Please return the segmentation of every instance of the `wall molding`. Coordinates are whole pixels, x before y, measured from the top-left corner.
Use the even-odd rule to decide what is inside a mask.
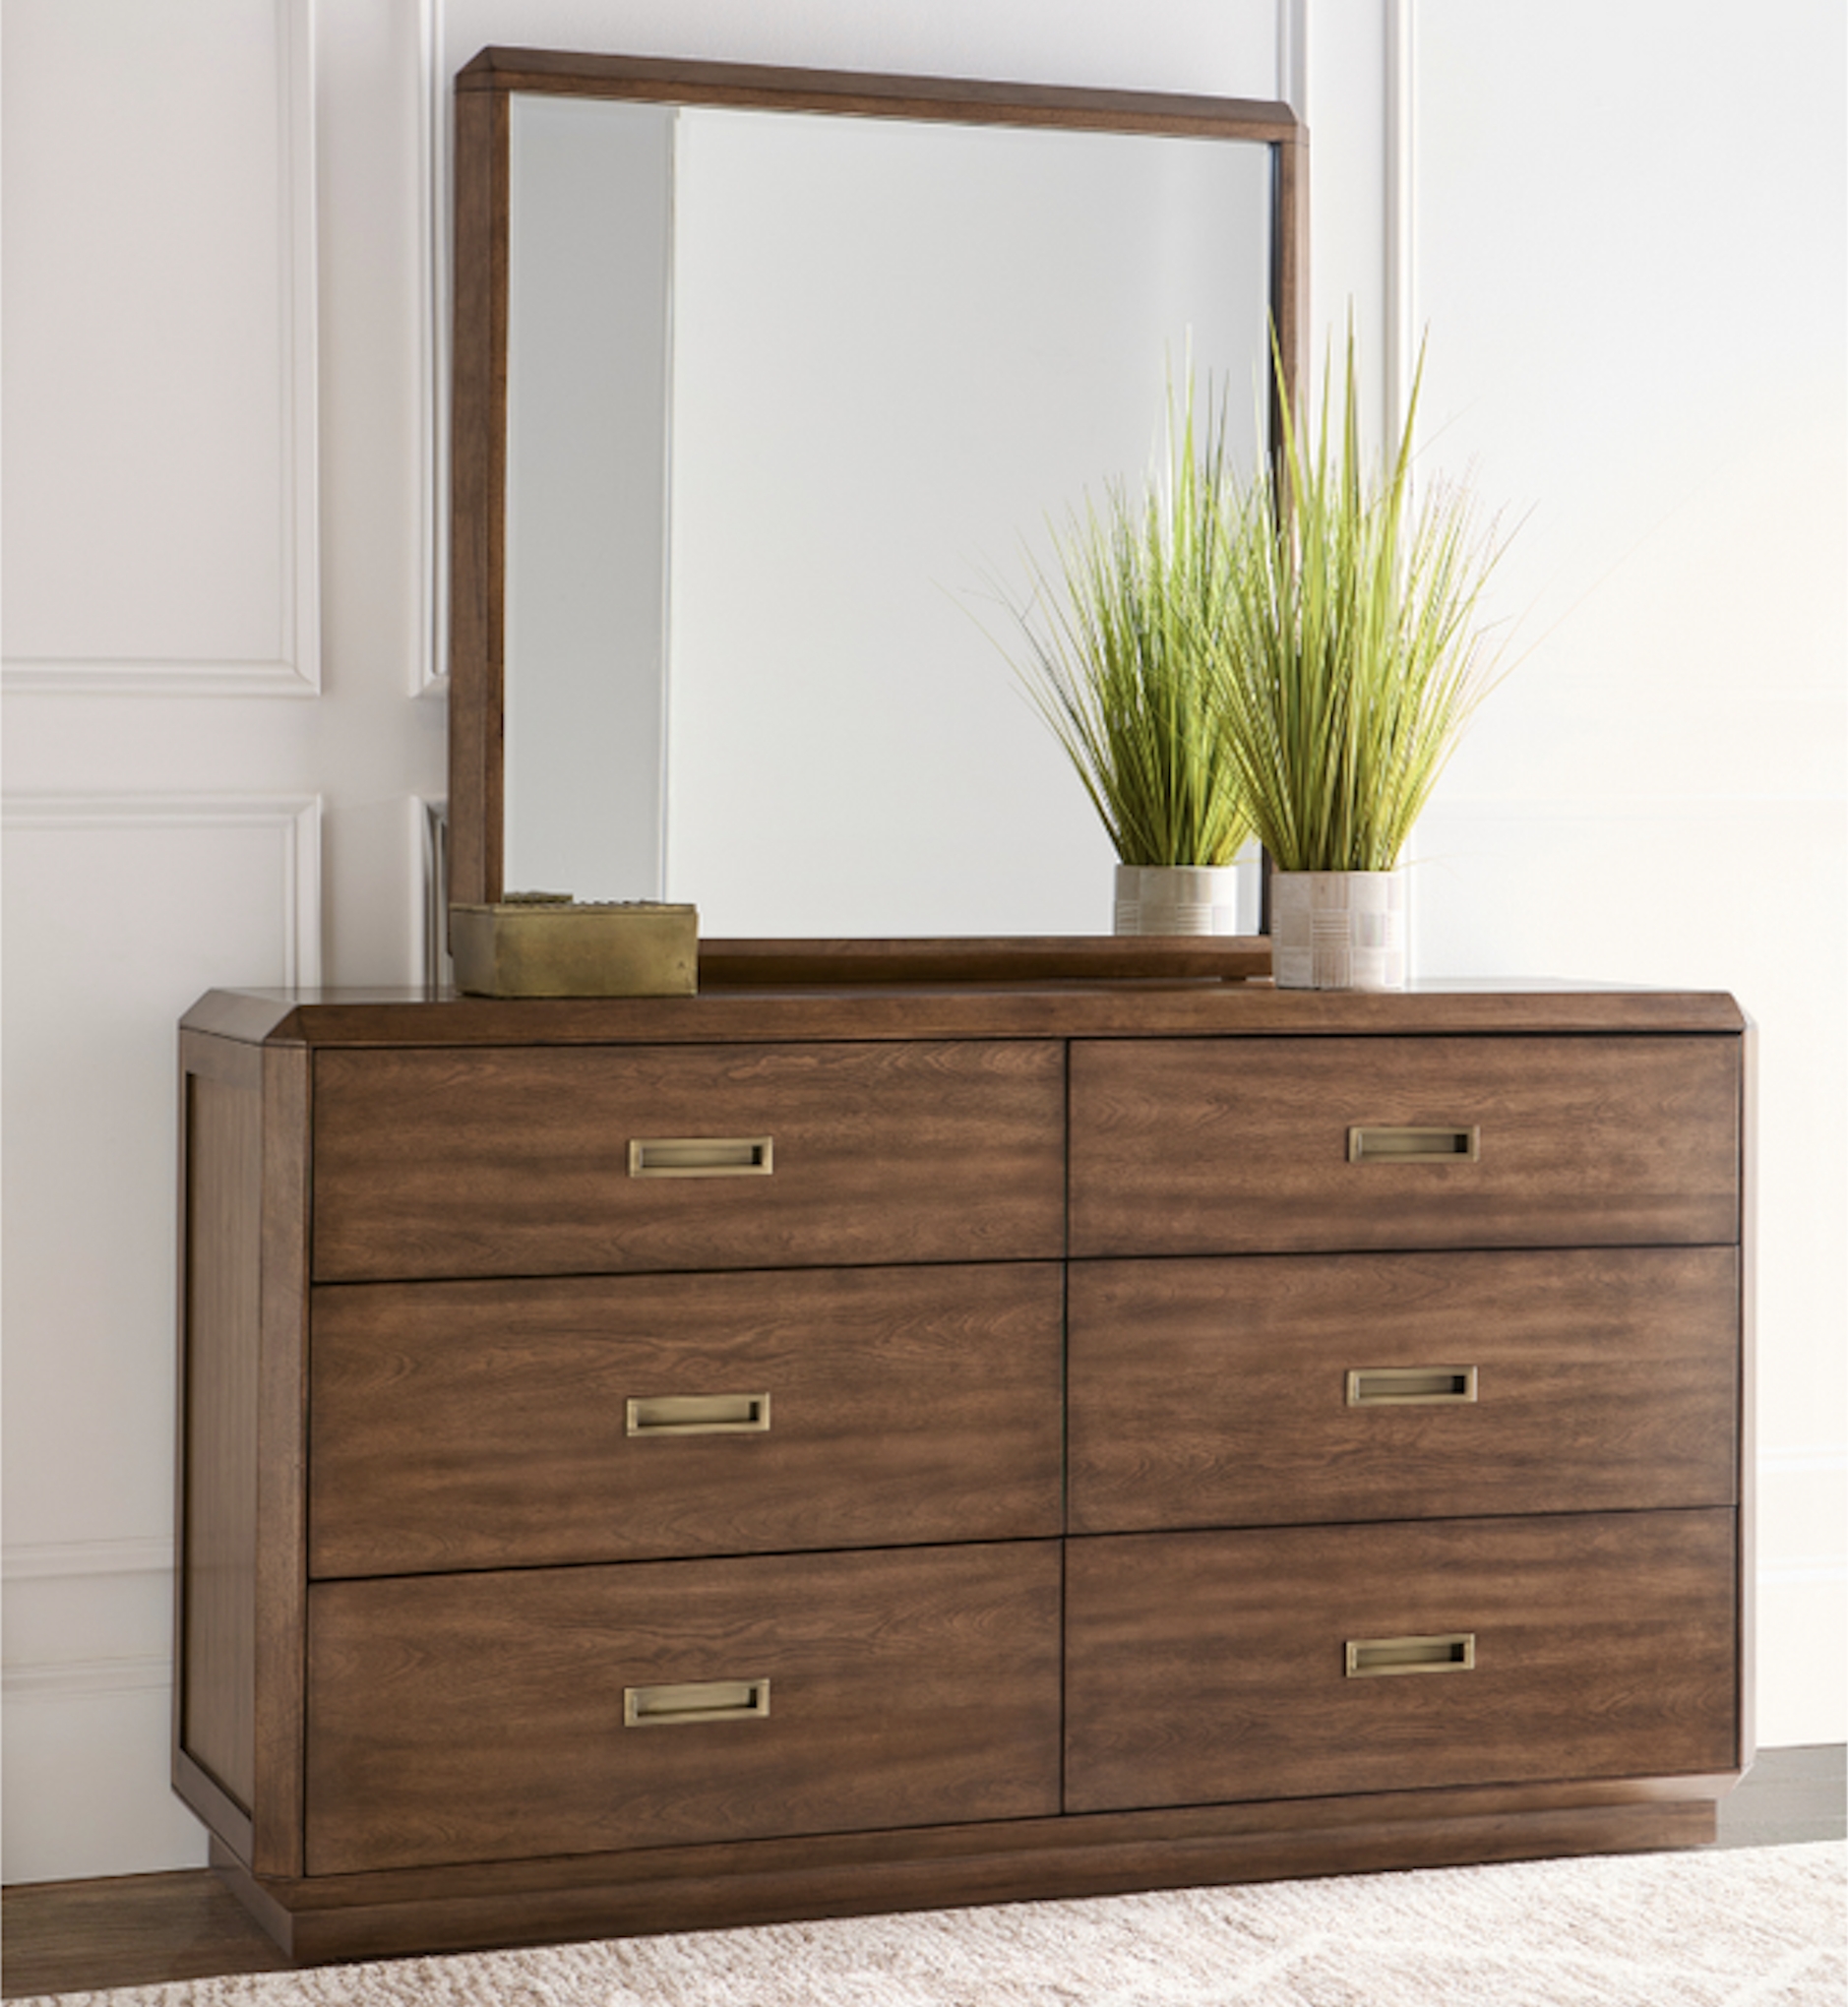
[[[1784,1447],[1760,1447],[1756,1455],[1756,1468],[1760,1477],[1772,1477],[1790,1474],[1848,1473],[1848,1443]]]
[[[1308,0],[1277,0],[1275,34],[1276,96],[1302,117],[1307,107],[1307,12]]]
[[[233,696],[314,697],[321,689],[320,575],[318,478],[318,349],[315,81],[312,0],[271,0],[277,41],[278,182],[278,352],[277,416],[280,444],[278,653],[274,659],[13,657],[0,664],[0,683],[11,693],[135,694],[165,697]]]
[[[420,353],[424,379],[420,403],[424,435],[421,458],[426,477],[422,521],[423,594],[419,623],[420,648],[416,695],[448,693],[449,464],[450,278],[451,158],[450,81],[444,73],[445,0],[417,0],[420,71],[418,155],[420,164],[419,220],[423,262]]]
[[[133,1537],[109,1540],[10,1543],[0,1550],[0,1578],[8,1582],[171,1572],[174,1564],[173,1541],[167,1537]]]
[[[6,1667],[0,1674],[0,1689],[10,1704],[27,1699],[65,1699],[77,1697],[105,1697],[127,1692],[171,1690],[172,1674],[171,1660],[163,1654]]]
[[[10,795],[0,807],[0,823],[17,829],[266,828],[282,836],[283,986],[312,987],[320,983],[322,962],[321,796],[125,793],[53,793]]]

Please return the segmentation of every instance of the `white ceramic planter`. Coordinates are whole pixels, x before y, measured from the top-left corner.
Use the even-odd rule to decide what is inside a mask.
[[[1402,871],[1385,872],[1272,873],[1270,895],[1270,930],[1274,981],[1279,988],[1403,990],[1407,980],[1405,884]]]
[[[1257,869],[1255,863],[1236,863],[1226,866],[1116,867],[1114,933],[1119,936],[1255,935],[1257,924]]]

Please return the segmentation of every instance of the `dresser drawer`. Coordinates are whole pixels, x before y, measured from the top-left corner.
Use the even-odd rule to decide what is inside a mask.
[[[1056,1813],[1059,1804],[1060,1547],[1051,1542],[318,1584],[309,1596],[307,1872],[318,1873]]]
[[[1740,1309],[1738,1251],[1731,1247],[1226,1257],[1075,1263],[1069,1303],[1069,1525],[1077,1533],[1733,1504]]]
[[[1739,1233],[1740,1046],[1733,1036],[1442,1037],[1075,1042],[1072,1057],[1072,1251],[1078,1255],[1735,1242]]]
[[[1055,1263],[321,1286],[312,1301],[310,1571],[323,1576],[1048,1536],[1061,1532],[1063,1276]]]
[[[1109,1537],[1071,1542],[1068,1551],[1067,1810],[1078,1811],[1541,1780],[1715,1773],[1737,1766],[1734,1518],[1727,1510]],[[1422,1663],[1439,1670],[1387,1672],[1369,1668]],[[1350,1645],[1360,1648],[1357,1672],[1347,1672]]]
[[[1064,1051],[1055,1043],[964,1041],[696,1047],[321,1052],[314,1075],[313,1269],[320,1281],[1053,1257],[1063,1253]]]

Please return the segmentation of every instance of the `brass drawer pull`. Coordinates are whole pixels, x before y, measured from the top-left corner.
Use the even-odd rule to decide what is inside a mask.
[[[1351,1125],[1347,1131],[1347,1156],[1350,1163],[1478,1161],[1480,1154],[1480,1126],[1437,1127]]]
[[[629,1144],[628,1169],[631,1178],[696,1178],[773,1175],[771,1136],[739,1138],[665,1138],[632,1139]]]
[[[1426,1636],[1346,1641],[1346,1676],[1350,1677],[1474,1670],[1475,1658],[1475,1633],[1456,1633]]]
[[[626,1402],[628,1436],[678,1436],[691,1434],[768,1432],[770,1427],[770,1396],[768,1391],[754,1394],[717,1394],[631,1398]]]
[[[1351,1369],[1346,1373],[1346,1404],[1351,1407],[1422,1404],[1472,1404],[1477,1402],[1477,1368],[1402,1368]]]
[[[629,1728],[768,1719],[770,1711],[770,1680],[766,1678],[624,1687],[624,1726]]]

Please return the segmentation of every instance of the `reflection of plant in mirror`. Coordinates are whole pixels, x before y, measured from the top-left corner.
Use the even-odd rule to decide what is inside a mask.
[[[1296,872],[1391,870],[1472,709],[1489,687],[1495,657],[1479,616],[1480,596],[1504,546],[1493,525],[1481,527],[1467,491],[1433,480],[1412,498],[1412,438],[1424,364],[1422,349],[1400,436],[1383,466],[1369,466],[1361,446],[1356,349],[1350,331],[1338,426],[1333,422],[1327,367],[1314,438],[1280,383],[1285,450],[1242,494],[1223,519],[1230,603],[1214,653],[1228,753],[1259,835],[1280,870]]]
[[[1026,646],[1012,658],[1026,690],[1071,759],[1124,865],[1228,865],[1251,833],[1216,715],[1213,656],[1231,606],[1236,546],[1221,532],[1235,478],[1227,461],[1223,422],[1209,418],[1198,443],[1191,388],[1178,414],[1170,397],[1166,465],[1139,497],[1119,482],[1053,532],[1053,564],[1030,559],[1027,603],[1008,602]]]

